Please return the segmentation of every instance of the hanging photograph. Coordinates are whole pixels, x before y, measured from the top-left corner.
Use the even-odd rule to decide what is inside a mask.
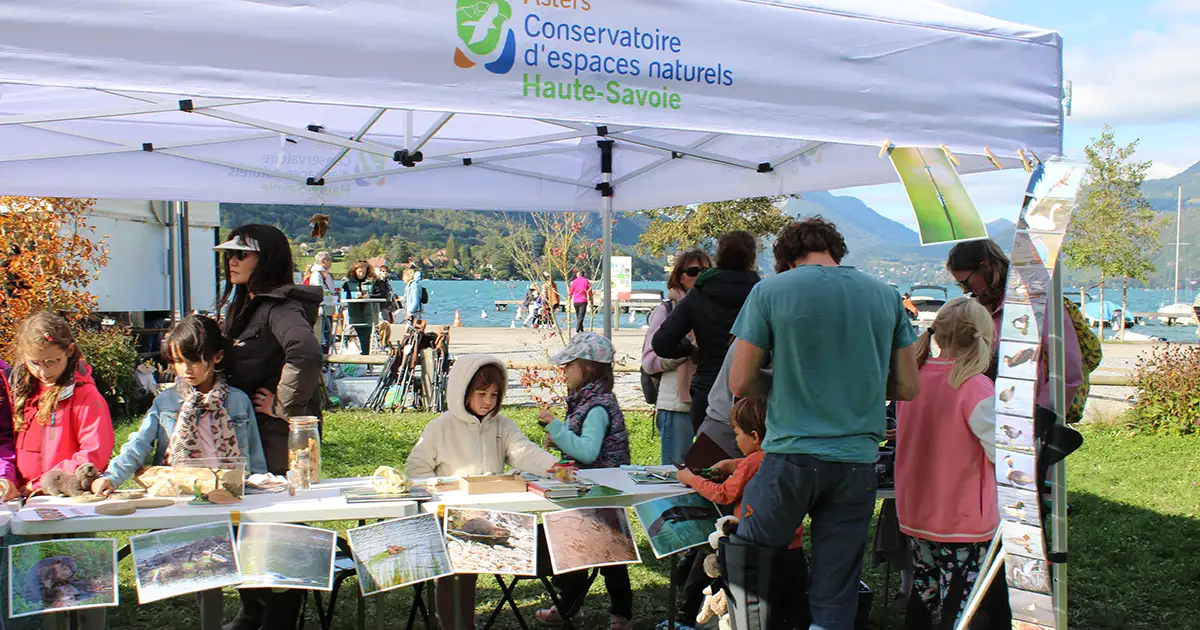
[[[1018,379],[1035,380],[1037,375],[1039,343],[1026,343],[1002,341],[999,348],[999,376]]]
[[[1001,485],[997,487],[997,492],[1001,518],[1010,522],[1017,522],[1040,529],[1040,514],[1037,494],[1033,491]]]
[[[1033,453],[1034,449],[1033,438],[1033,422],[1031,418],[997,414],[996,421],[995,441],[996,447]]]
[[[1071,199],[1044,198],[1038,199],[1026,197],[1027,205],[1017,224],[1017,229],[1038,232],[1056,233],[1060,234],[1064,233],[1075,206],[1075,201]]]
[[[227,520],[217,522],[158,531],[130,537],[129,541],[133,559],[139,602],[143,604],[172,597],[239,584],[243,581],[235,549],[231,522]]]
[[[919,228],[922,245],[988,238],[985,226],[952,164],[944,151],[938,148],[895,147],[888,152],[909,197]]]
[[[119,602],[117,583],[117,548],[115,539],[62,539],[12,545],[8,550],[8,616],[13,618],[39,614],[92,608],[117,606]]]
[[[1010,255],[1011,265],[1016,269],[1017,273],[1027,273],[1020,269],[1024,267],[1045,267],[1050,266],[1045,256],[1046,252],[1042,251],[1035,247],[1033,238],[1028,232],[1019,231],[1015,234],[1013,249]]]
[[[1035,457],[1031,454],[1004,450],[997,447],[995,462],[996,479],[999,484],[1029,489],[1035,489]]]
[[[1026,192],[1029,197],[1040,199],[1046,198],[1067,199],[1074,200],[1076,196],[1086,170],[1084,166],[1059,162],[1044,164],[1040,169],[1035,171],[1027,187]]]
[[[1009,587],[1022,590],[1050,594],[1050,577],[1047,563],[1041,559],[1010,555],[1005,558],[1006,562],[1005,569]]]
[[[721,516],[715,504],[693,491],[643,502],[633,506],[638,518],[646,532],[655,556],[660,559],[687,549],[708,543],[708,537],[715,531],[716,521]]]
[[[244,581],[242,588],[265,587],[328,591],[332,590],[334,557],[336,553],[337,535],[335,531],[290,524],[248,523],[239,527],[237,538],[238,556]]]
[[[1009,589],[1009,598],[1013,619],[1049,626],[1053,626],[1056,622],[1053,607],[1053,602],[1051,596],[1047,594],[1037,593],[1015,589]]]
[[[1036,558],[1045,558],[1043,531],[1039,528],[1014,522],[1001,522],[1003,546],[1006,554],[1020,556]]]
[[[415,516],[391,520],[349,530],[347,534],[354,557],[362,595],[366,596],[453,574],[451,563],[439,523],[433,514]]]
[[[455,573],[465,573],[536,576],[537,552],[537,517],[533,514],[490,510],[446,507],[444,521],[445,537],[451,563]]]
[[[585,568],[621,564],[632,564],[640,562],[640,556],[625,508],[606,507],[602,508],[580,508],[546,513],[542,516],[554,573],[559,574]]]
[[[1010,304],[1015,302],[1029,304],[1033,307],[1033,312],[1037,312],[1038,303],[1044,304],[1050,281],[1049,273],[1044,268],[1039,266],[1035,269],[1031,268],[1015,268],[1010,271],[1006,287],[1006,303]]]
[[[1054,630],[1053,628],[1023,621],[1013,620],[1012,630]]]
[[[1018,380],[1007,378],[996,378],[996,410],[1000,413],[1014,415],[1029,415],[1033,412],[1035,383],[1031,380]]]
[[[1038,322],[1032,308],[1029,304],[1009,301],[1004,306],[1001,334],[1001,340],[1036,342],[1040,339]]]

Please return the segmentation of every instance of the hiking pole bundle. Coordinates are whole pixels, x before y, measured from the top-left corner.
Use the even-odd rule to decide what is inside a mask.
[[[447,393],[448,375],[450,363],[449,348],[449,329],[444,329],[438,332],[434,342],[433,373],[430,378],[432,390],[430,397],[431,411],[442,413],[448,409]]]
[[[376,411],[383,411],[386,406],[388,392],[396,380],[398,371],[401,364],[401,357],[398,349],[392,349],[380,375],[378,382],[363,407]]]
[[[412,388],[412,382],[415,372],[415,368],[419,359],[421,342],[423,338],[426,325],[424,321],[416,321],[409,330],[402,344],[403,350],[398,378],[400,390],[396,399],[397,403],[397,409],[402,412],[405,406],[405,402]]]

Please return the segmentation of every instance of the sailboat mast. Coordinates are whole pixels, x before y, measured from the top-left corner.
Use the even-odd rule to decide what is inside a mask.
[[[1180,240],[1182,216],[1182,185],[1179,185],[1178,190],[1177,223],[1176,256],[1175,266],[1174,303],[1179,303],[1179,282],[1180,246]]]

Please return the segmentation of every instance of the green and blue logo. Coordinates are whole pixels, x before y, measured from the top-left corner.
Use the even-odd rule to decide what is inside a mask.
[[[455,65],[461,68],[470,68],[480,63],[489,71],[495,74],[507,74],[514,65],[516,50],[515,34],[509,23],[512,18],[512,7],[507,0],[457,0],[456,19],[458,34],[462,44],[456,48],[454,59]]]

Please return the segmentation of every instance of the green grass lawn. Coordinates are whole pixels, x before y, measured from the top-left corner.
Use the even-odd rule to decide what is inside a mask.
[[[1200,438],[1133,436],[1099,428],[1085,427],[1086,443],[1069,461],[1070,499],[1074,509],[1070,532],[1070,606],[1072,627],[1092,629],[1200,627],[1200,461]],[[338,411],[327,416],[323,450],[325,475],[330,478],[370,474],[379,464],[403,468],[406,456],[431,416],[420,414],[396,415]],[[121,562],[121,607],[109,611],[108,627],[135,630],[196,627],[199,619],[194,597],[187,596],[138,607],[131,565],[128,559]],[[630,569],[635,592],[636,628],[649,629],[666,615],[669,561],[656,561],[640,529],[636,527],[644,563]],[[628,413],[634,463],[650,464],[658,462],[658,443],[648,414]],[[884,573],[868,569],[865,579],[876,592],[871,628],[892,630],[902,628],[901,614],[886,611],[886,601],[895,595],[897,576],[891,576],[892,595],[883,597]],[[357,583],[348,579],[339,600],[335,629],[355,628]],[[381,601],[390,627],[398,627],[409,611],[411,589],[390,593]],[[588,600],[585,627],[602,627],[607,620],[607,599],[599,583]],[[517,600],[532,627],[532,611],[548,603],[539,586],[527,583],[517,588]],[[500,591],[489,577],[481,576],[478,602],[481,618],[497,604]],[[539,436],[533,409],[507,409],[529,435]],[[117,445],[137,426],[136,418],[119,423]],[[227,620],[237,609],[237,595],[231,588],[225,596]],[[510,612],[503,613],[495,628],[518,628]],[[378,600],[367,605],[368,624],[374,624]],[[354,523],[319,524],[341,530]],[[121,532],[122,545],[130,532]],[[316,627],[310,613],[308,627]]]

